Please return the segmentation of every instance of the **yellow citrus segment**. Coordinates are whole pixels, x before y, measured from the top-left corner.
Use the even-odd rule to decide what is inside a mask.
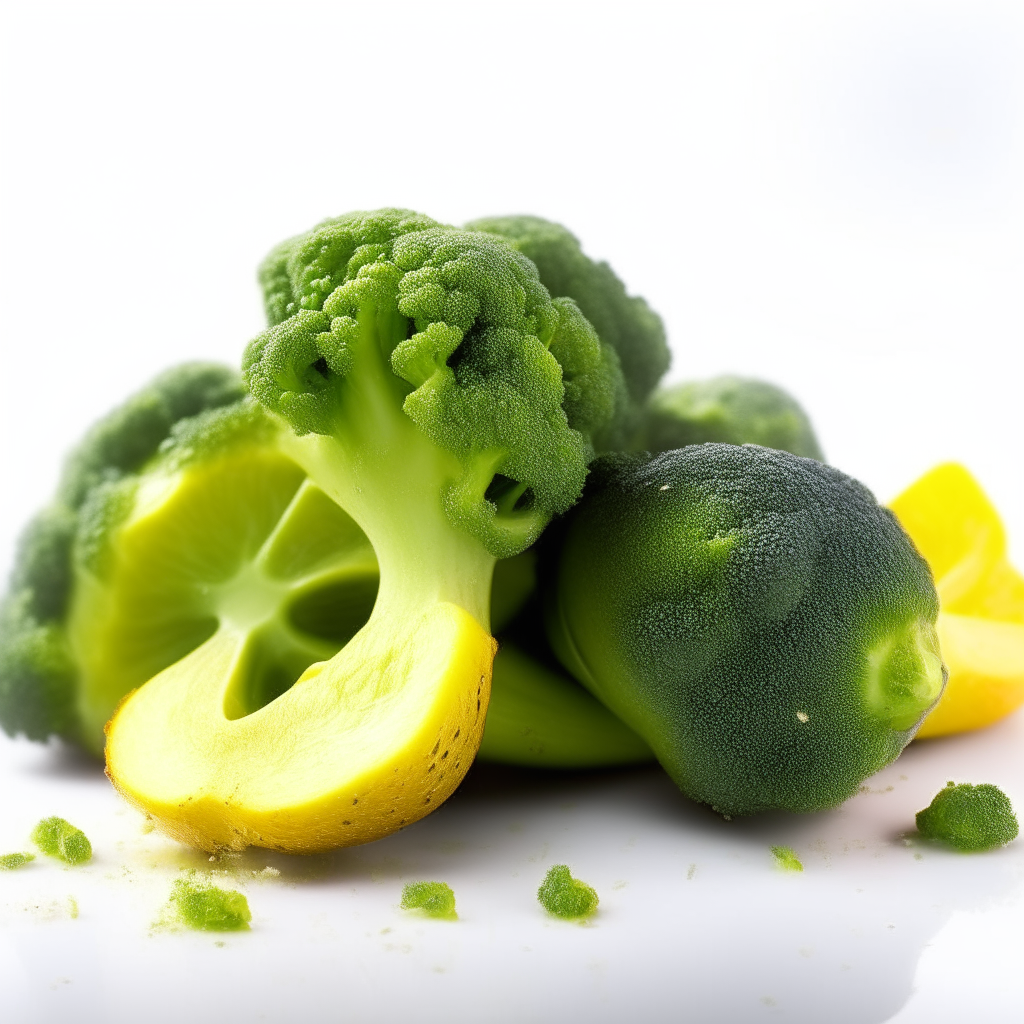
[[[123,703],[108,727],[107,771],[116,787],[172,837],[205,850],[238,849],[253,845],[293,852],[310,852],[373,841],[428,814],[453,792],[472,762],[480,742],[488,702],[495,643],[470,614],[453,604],[437,603],[403,636],[383,645],[366,629],[331,660],[309,668],[292,688],[254,714],[232,719],[225,714],[244,656],[245,636],[222,628],[199,649],[146,684]]]
[[[926,738],[985,727],[999,720],[1024,703],[1024,625],[942,613],[938,621],[940,645],[950,673],[947,687],[939,704],[926,718],[917,735]]]
[[[980,728],[994,723],[1024,703],[1024,579],[1006,560],[1006,535],[998,513],[972,475],[962,465],[947,463],[932,469],[894,500],[890,506],[932,568],[940,601],[940,611],[937,626],[942,654],[949,672],[948,685],[937,707],[927,716],[917,735],[926,738]]]

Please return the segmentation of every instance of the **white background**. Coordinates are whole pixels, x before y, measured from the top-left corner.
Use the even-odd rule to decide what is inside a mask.
[[[1024,368],[1024,7],[980,2],[735,3],[178,3],[7,3],[0,28],[0,292],[3,398],[0,402],[0,570],[6,571],[19,527],[53,490],[62,454],[87,425],[156,372],[187,357],[235,361],[263,321],[253,271],[269,246],[330,214],[401,204],[453,223],[485,215],[529,211],[562,221],[664,316],[674,352],[672,380],[734,372],[771,379],[791,389],[810,412],[830,461],[868,483],[884,501],[937,461],[959,459],[973,469],[1005,515],[1018,565],[1024,560],[1024,484],[1021,469]],[[1021,768],[1010,731],[929,748],[936,781],[946,778],[939,751],[1004,751],[984,762],[992,780],[1012,785]],[[918,976],[940,1019],[979,976],[929,965],[925,956]],[[25,786],[26,750],[12,746],[0,794]],[[990,907],[1012,933],[1022,922],[1008,894]],[[949,963],[973,947],[968,924],[949,939]],[[802,1020],[781,1004],[758,1003],[757,1014]],[[561,980],[569,993],[592,977],[584,966]],[[1007,1007],[1024,992],[990,980],[984,991],[1004,993]],[[668,935],[709,925],[683,916]],[[57,772],[46,785],[82,787]],[[270,1000],[267,1019],[282,1019],[281,1003]],[[333,1003],[322,1019],[346,1019]],[[596,791],[576,780],[584,801]]]

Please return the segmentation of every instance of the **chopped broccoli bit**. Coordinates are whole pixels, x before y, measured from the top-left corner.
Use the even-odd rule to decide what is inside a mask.
[[[450,886],[443,882],[414,882],[404,886],[400,905],[403,910],[420,910],[427,916],[434,918],[453,920],[457,919],[454,893]]]
[[[780,869],[786,871],[802,872],[804,870],[802,863],[791,848],[786,846],[771,846],[770,849],[776,865]]]
[[[252,915],[246,897],[238,891],[221,889],[194,877],[175,880],[170,898],[184,923],[194,929],[212,931],[229,931],[248,930]]]
[[[1014,840],[1018,834],[1018,823],[1009,799],[998,787],[990,784],[955,784],[951,781],[939,792],[928,807],[918,812],[916,816],[917,828],[924,837],[941,842],[961,852],[982,852],[1002,846]]]
[[[552,915],[567,919],[581,919],[589,917],[596,912],[599,900],[596,891],[590,886],[572,876],[568,865],[556,865],[549,870],[537,893],[538,902]]]
[[[36,858],[32,853],[19,852],[15,852],[0,856],[0,870],[14,870],[21,867]]]
[[[32,832],[32,840],[44,854],[58,858],[71,865],[77,865],[89,861],[92,856],[92,845],[83,832],[64,819],[56,816],[42,819]]]

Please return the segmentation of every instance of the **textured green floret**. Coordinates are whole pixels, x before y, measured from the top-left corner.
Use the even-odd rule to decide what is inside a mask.
[[[131,489],[132,476],[166,444],[183,418],[238,402],[244,393],[239,374],[224,367],[198,363],[184,365],[161,375],[92,428],[68,459],[55,502],[32,521],[22,537],[7,595],[0,607],[0,724],[8,734],[43,740],[54,733],[76,741],[81,738],[81,723],[77,700],[78,670],[68,642],[66,621],[73,585],[76,546],[85,554],[105,534],[104,523],[117,515],[118,501]]]
[[[823,461],[823,456],[809,419],[796,400],[781,388],[768,382],[731,376],[723,376],[704,381],[692,381],[660,389],[651,398],[645,411],[643,425],[634,444],[634,448],[660,452],[706,442],[719,442],[737,445],[751,443]]]
[[[531,544],[551,516],[565,510],[578,498],[593,450],[591,436],[611,419],[619,371],[614,357],[570,299],[551,300],[532,263],[492,236],[438,227],[417,230],[420,222],[406,211],[385,210],[372,214],[351,214],[325,224],[273,254],[262,279],[273,284],[268,311],[295,311],[251,343],[244,364],[252,395],[303,434],[354,436],[361,425],[352,421],[361,397],[380,417],[393,402],[443,452],[455,458],[461,471],[444,485],[443,502],[451,521],[480,539],[493,554],[506,558]]]
[[[934,625],[939,605],[929,570],[893,516],[862,485],[820,462],[750,445],[704,444],[656,456],[610,457],[597,462],[584,498],[568,517],[547,619],[553,646],[567,668],[645,739],[684,792],[730,816],[773,808],[806,811],[833,806],[855,792],[862,779],[895,758],[941,693],[944,677]]]
[[[53,816],[42,820],[37,824],[32,833],[31,839],[43,853],[61,860],[70,865],[78,865],[89,861],[92,856],[92,847],[90,841],[82,831],[60,817]]]
[[[34,860],[34,854],[22,852],[15,852],[0,856],[0,870],[15,870]]]
[[[181,921],[189,927],[199,930],[214,931],[236,931],[249,929],[252,915],[245,895],[238,891],[221,889],[194,876],[174,881],[170,900]]]
[[[596,891],[589,885],[573,877],[567,865],[556,865],[549,870],[537,893],[538,900],[547,912],[560,918],[578,920],[589,917],[597,911],[599,901]]]
[[[564,295],[573,298],[602,340],[613,348],[618,356],[630,398],[638,406],[644,402],[670,365],[670,353],[661,319],[642,298],[628,295],[624,285],[607,263],[593,261],[583,253],[579,241],[562,225],[537,217],[525,216],[482,218],[467,225],[469,230],[493,233],[506,239],[537,266],[541,281],[553,295]]]
[[[403,889],[400,905],[402,909],[422,911],[426,916],[439,919],[456,920],[457,916],[454,892],[445,882],[417,882],[406,884]]]
[[[771,846],[770,850],[776,865],[781,871],[802,872],[804,869],[802,863],[792,849],[786,846]]]
[[[1009,798],[997,787],[990,784],[955,784],[950,780],[946,787],[939,791],[929,806],[916,814],[916,825],[921,834],[965,853],[986,851],[1005,845],[1017,838],[1020,829]]]

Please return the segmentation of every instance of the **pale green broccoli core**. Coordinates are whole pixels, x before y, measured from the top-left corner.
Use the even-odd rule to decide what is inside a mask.
[[[89,861],[92,856],[92,847],[89,840],[82,831],[60,817],[53,816],[39,821],[32,833],[32,840],[44,854],[55,857],[70,865],[78,865]]]
[[[15,852],[0,856],[0,870],[15,870],[35,859],[34,855],[30,853],[20,852]]]
[[[770,849],[775,863],[778,868],[785,871],[799,872],[803,872],[803,865],[795,853],[790,847],[784,846],[771,846]]]
[[[427,917],[450,920],[457,920],[454,892],[445,882],[416,882],[404,885],[400,906],[406,910],[421,910]]]
[[[596,891],[589,885],[573,877],[567,865],[556,865],[549,870],[537,893],[538,900],[548,913],[564,919],[583,919],[595,914],[599,901]]]
[[[191,877],[175,881],[170,898],[182,921],[191,928],[210,931],[236,931],[249,929],[252,915],[245,896],[238,891],[221,889],[195,878]]]
[[[965,853],[986,851],[1005,845],[1017,838],[1019,827],[1010,800],[998,787],[990,784],[955,784],[950,780],[946,787],[939,791],[929,806],[916,814],[916,826],[922,835]]]

